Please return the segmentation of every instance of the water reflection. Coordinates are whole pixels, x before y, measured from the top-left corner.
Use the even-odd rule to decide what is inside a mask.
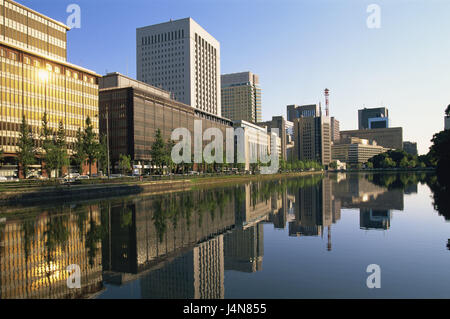
[[[417,193],[417,183],[429,182],[428,175],[366,175],[338,174],[324,178],[320,176],[281,180],[158,196],[111,200],[93,203],[17,212],[3,216],[0,223],[0,298],[53,298],[110,297],[109,293],[134,282],[139,282],[138,298],[225,298],[225,272],[257,273],[263,271],[264,255],[264,225],[272,224],[275,229],[286,230],[289,237],[326,237],[326,251],[332,251],[332,227],[341,220],[341,209],[359,209],[359,227],[365,230],[390,230],[393,211],[404,210],[404,195]],[[82,273],[81,289],[69,289],[66,284],[69,273],[65,269],[72,264],[80,265]],[[128,297],[119,291],[120,297]]]

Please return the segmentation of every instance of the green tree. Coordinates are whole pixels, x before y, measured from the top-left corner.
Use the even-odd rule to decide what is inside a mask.
[[[108,153],[107,136],[103,133],[100,139],[99,149],[98,158],[98,162],[104,174],[109,173],[107,172],[108,166]]]
[[[76,141],[74,145],[74,154],[73,159],[79,170],[79,171],[81,175],[83,171],[83,167],[86,160],[86,155],[84,150],[83,137],[83,133],[82,133],[80,128],[79,128],[76,134]]]
[[[126,155],[120,154],[119,159],[119,167],[124,175],[129,172],[131,171],[131,157],[130,155]]]
[[[21,166],[24,178],[26,178],[28,174],[29,170],[29,166],[35,163],[35,159],[36,149],[35,151],[33,136],[31,128],[27,123],[26,119],[24,114],[22,117],[22,122],[20,128],[18,146],[19,147],[18,158],[19,165]]]
[[[90,117],[86,117],[86,127],[83,134],[83,147],[89,167],[89,176],[92,176],[92,166],[94,162],[98,159],[99,151],[99,145],[98,141],[97,136],[94,131],[93,125]]]
[[[61,120],[59,123],[58,129],[56,133],[55,143],[57,155],[57,175],[63,174],[62,173],[62,169],[65,167],[69,167],[70,163],[69,157],[68,154],[68,149],[66,137],[66,133],[63,122]]]
[[[337,169],[337,163],[338,162],[334,161],[329,164],[329,168],[333,169]]]
[[[152,163],[155,165],[162,171],[163,166],[165,161],[165,157],[166,150],[165,145],[160,129],[157,129],[155,138],[155,142],[153,144],[151,149],[151,153]]]

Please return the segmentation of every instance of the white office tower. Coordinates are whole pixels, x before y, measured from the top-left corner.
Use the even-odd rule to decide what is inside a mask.
[[[187,18],[144,27],[137,29],[136,35],[137,53],[137,79],[144,82],[171,92],[172,97],[176,100],[209,113],[221,116],[220,54],[220,43],[191,18]]]

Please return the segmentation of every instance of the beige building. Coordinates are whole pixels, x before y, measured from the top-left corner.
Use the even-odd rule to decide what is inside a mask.
[[[233,124],[235,130],[241,128],[244,130],[244,146],[245,170],[250,170],[251,168],[250,164],[256,163],[262,159],[266,156],[270,156],[271,152],[272,146],[271,142],[272,140],[271,136],[274,135],[273,141],[276,141],[276,148],[278,155],[279,159],[282,155],[281,138],[273,133],[268,133],[267,127],[261,127],[246,121],[235,121]],[[239,147],[235,147],[235,152],[240,152]]]
[[[259,86],[259,78],[257,75],[250,72],[240,72],[242,73],[225,74],[221,76],[221,88],[222,110],[222,116],[231,120],[234,121],[242,120],[254,123],[258,123],[262,121],[261,100],[261,90]]]
[[[138,28],[136,32],[137,78],[138,80],[169,91],[175,100],[212,114],[221,116],[220,53],[220,43],[196,22],[191,18],[186,18]]]
[[[294,148],[294,159],[305,161],[316,161],[324,165],[328,165],[331,161],[331,130],[330,117],[301,117],[294,120],[294,139],[295,143]]]
[[[369,141],[369,140],[351,137],[352,138],[343,139],[340,143],[332,145],[332,159],[338,161],[350,164],[362,164],[367,162],[372,157],[385,152],[390,149],[377,145],[375,141]]]
[[[357,130],[341,131],[341,139],[345,139],[353,137],[364,139],[371,141],[376,141],[377,144],[386,148],[402,150],[403,148],[403,130],[400,126],[396,128],[389,128],[367,129]]]

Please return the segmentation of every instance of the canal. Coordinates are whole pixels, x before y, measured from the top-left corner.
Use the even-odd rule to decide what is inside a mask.
[[[450,227],[447,200],[435,187],[435,176],[423,173],[359,174],[342,174],[300,177],[211,188],[154,196],[141,196],[17,208],[0,211],[0,298],[147,298],[151,299],[226,298],[450,298]],[[368,279],[373,273],[374,266],[377,270],[377,288],[371,288]]]

